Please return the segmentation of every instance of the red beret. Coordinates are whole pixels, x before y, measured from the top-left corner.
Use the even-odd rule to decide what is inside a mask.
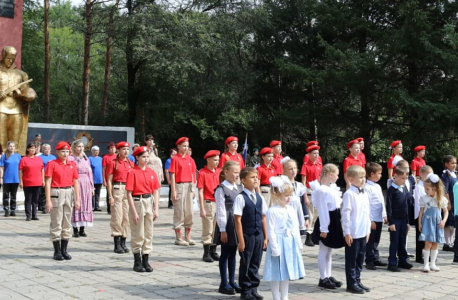
[[[358,142],[361,142],[365,140],[361,137],[360,137],[356,139]]]
[[[354,143],[355,144],[359,143],[360,142],[356,139],[351,141],[347,144],[347,149],[350,149]]]
[[[426,149],[427,148],[423,145],[419,145],[421,146],[418,146],[414,148],[414,152],[418,152]]]
[[[275,141],[271,141],[270,146],[270,147],[274,147],[278,145],[280,145],[283,143],[281,141],[273,140]]]
[[[263,148],[260,152],[260,154],[261,156],[267,154],[272,154],[273,152],[272,148],[268,147]]]
[[[136,148],[132,155],[135,157],[139,155],[144,152],[148,151],[150,149],[146,146],[140,146]]]
[[[314,145],[307,147],[306,152],[309,153],[315,150],[320,150],[320,146]]]
[[[394,148],[395,147],[399,144],[402,143],[401,140],[395,140],[397,141],[393,141],[390,145],[390,149]]]
[[[120,142],[116,144],[116,149],[119,149],[125,147],[130,147],[130,144],[124,141]]]
[[[306,148],[307,148],[314,145],[318,145],[319,144],[318,141],[310,141],[306,144]]]
[[[225,145],[226,145],[234,141],[238,141],[238,138],[233,136],[228,137],[225,141]]]
[[[70,145],[66,142],[63,141],[59,142],[56,146],[56,150],[70,150]]]
[[[178,145],[185,142],[189,142],[189,138],[185,137],[183,137],[179,138],[176,142],[175,145]]]
[[[204,159],[207,159],[215,156],[219,156],[220,155],[220,151],[216,150],[211,150],[209,151],[205,154]]]

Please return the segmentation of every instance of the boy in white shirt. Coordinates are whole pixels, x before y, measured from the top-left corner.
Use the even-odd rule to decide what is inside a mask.
[[[366,244],[369,238],[371,228],[369,202],[369,198],[367,194],[364,190],[366,172],[361,166],[352,165],[347,170],[347,177],[350,187],[345,193],[343,197],[342,218],[342,226],[345,237],[345,267],[347,286],[346,291],[351,293],[362,294],[371,290],[361,283],[360,274],[364,260],[364,256],[366,251]]]
[[[366,268],[370,270],[376,270],[376,267],[387,266],[387,263],[381,261],[380,259],[378,247],[380,241],[383,223],[387,224],[387,218],[385,206],[385,202],[381,187],[377,182],[379,181],[382,175],[382,166],[373,162],[369,162],[366,166],[367,182],[364,188],[369,198],[370,208],[371,231],[369,240],[366,246],[366,259],[365,257]]]

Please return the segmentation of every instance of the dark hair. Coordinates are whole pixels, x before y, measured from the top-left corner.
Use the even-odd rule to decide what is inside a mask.
[[[396,167],[395,171],[395,175],[408,175],[409,171],[409,168],[401,167]]]
[[[28,150],[33,147],[37,148],[36,147],[36,143],[34,142],[30,143],[29,143],[26,148],[27,152],[26,150],[27,153],[25,154],[28,154]]]
[[[444,167],[446,163],[450,163],[454,158],[456,161],[456,157],[452,155],[446,155],[445,157],[444,155],[443,162]]]
[[[35,146],[37,147],[41,147],[42,144],[39,142],[34,142]]]
[[[151,134],[147,134],[149,135],[146,135],[144,140],[145,142],[151,139],[155,140],[154,139],[154,138]]]
[[[140,153],[135,156],[134,157],[135,161],[139,161],[137,159],[137,156],[141,156],[142,155],[146,152],[148,152],[148,150],[146,151],[144,151]]]
[[[1,143],[0,144],[0,155],[3,154],[3,149]]]
[[[240,174],[240,178],[243,179],[247,177],[250,173],[256,173],[257,175],[258,171],[253,167],[246,167],[242,169]]]
[[[107,146],[107,148],[108,150],[113,147],[117,147],[116,146],[114,142],[110,142]]]
[[[173,148],[169,150],[169,155],[171,155],[173,151],[179,152],[178,151],[176,148]]]
[[[373,173],[375,173],[379,171],[382,171],[382,166],[379,164],[374,162],[370,162],[366,164],[366,173],[369,178],[372,174]]]

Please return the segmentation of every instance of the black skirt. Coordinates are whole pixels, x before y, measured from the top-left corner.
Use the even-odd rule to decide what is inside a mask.
[[[218,224],[216,223],[213,243],[216,245],[220,245],[222,244],[230,246],[237,246],[238,244],[235,228],[234,216],[232,210],[226,210],[227,216],[226,232],[227,234],[228,239],[227,243],[222,243],[220,239],[221,235]]]
[[[325,246],[330,248],[337,249],[344,247],[345,243],[341,221],[341,217],[340,208],[333,211],[329,211],[330,221],[328,228],[329,232],[327,234],[326,238],[320,237],[320,225],[319,218],[317,218],[312,235],[312,240],[314,244],[318,245],[320,240]]]

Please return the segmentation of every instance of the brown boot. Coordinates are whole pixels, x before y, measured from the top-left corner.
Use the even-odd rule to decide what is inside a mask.
[[[175,245],[186,246],[190,245],[185,240],[184,241],[181,233],[181,229],[176,229],[175,231],[176,237],[175,241]]]
[[[188,243],[190,245],[194,245],[196,244],[194,240],[192,240],[191,233],[191,229],[190,227],[186,227],[185,230],[185,239]]]

